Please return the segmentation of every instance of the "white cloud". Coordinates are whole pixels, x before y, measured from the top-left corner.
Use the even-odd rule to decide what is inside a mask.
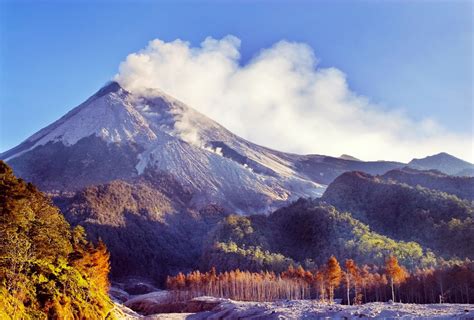
[[[262,51],[244,66],[239,65],[239,54],[240,40],[232,35],[219,40],[208,37],[197,47],[193,47],[187,42],[179,40],[167,43],[157,39],[150,42],[146,48],[137,53],[130,54],[120,66],[116,79],[124,88],[133,92],[144,92],[148,88],[157,88],[175,97],[222,124],[235,133],[251,141],[283,151],[299,153],[313,153],[337,156],[346,153],[367,160],[385,159],[407,161],[415,157],[422,157],[444,151],[470,161],[474,161],[472,136],[451,133],[429,118],[417,122],[400,110],[387,110],[350,90],[343,72],[335,68],[320,68],[313,50],[306,44],[281,41]]]

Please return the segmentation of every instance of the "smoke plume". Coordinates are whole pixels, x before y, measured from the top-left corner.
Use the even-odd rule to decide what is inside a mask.
[[[473,162],[473,136],[456,134],[445,129],[427,115],[425,119],[415,120],[402,110],[389,110],[352,91],[348,86],[345,74],[336,68],[321,68],[313,50],[307,44],[281,41],[260,52],[245,65],[239,64],[240,54],[240,40],[233,36],[227,36],[219,40],[208,37],[197,47],[193,47],[187,42],[179,40],[165,42],[158,39],[149,42],[148,46],[139,52],[130,54],[121,65],[115,79],[126,89],[133,92],[145,93],[147,88],[157,88],[175,97],[220,123],[235,133],[253,142],[283,151],[305,154],[313,153],[337,156],[346,153],[365,160],[385,159],[405,161],[444,151]]]

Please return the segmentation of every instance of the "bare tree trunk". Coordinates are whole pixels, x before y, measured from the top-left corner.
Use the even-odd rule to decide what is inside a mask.
[[[392,301],[395,302],[395,298],[394,287],[393,278],[391,278],[391,287],[392,297]]]
[[[347,304],[350,305],[351,305],[350,298],[350,280],[348,276],[347,279]]]

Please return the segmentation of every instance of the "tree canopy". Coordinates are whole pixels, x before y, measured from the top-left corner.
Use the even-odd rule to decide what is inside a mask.
[[[0,160],[0,319],[104,319],[112,316],[111,311],[113,305],[108,295],[109,256],[104,244],[100,243],[96,246],[87,241],[84,229],[79,226],[73,229],[47,197],[37,190],[33,185],[15,177],[11,168]]]

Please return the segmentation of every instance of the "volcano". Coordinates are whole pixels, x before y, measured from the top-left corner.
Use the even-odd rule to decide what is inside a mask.
[[[160,91],[152,90],[140,95],[126,91],[116,82],[110,82],[83,103],[52,124],[34,134],[18,146],[0,155],[13,167],[17,175],[48,192],[76,191],[88,186],[107,183],[117,179],[131,181],[148,171],[172,175],[182,185],[192,191],[192,205],[198,207],[211,203],[218,203],[231,210],[259,212],[270,210],[282,203],[302,197],[319,197],[325,189],[325,185],[317,182],[299,170],[297,163],[302,160],[302,156],[280,152],[254,144],[234,134],[222,126],[181,102]]]

